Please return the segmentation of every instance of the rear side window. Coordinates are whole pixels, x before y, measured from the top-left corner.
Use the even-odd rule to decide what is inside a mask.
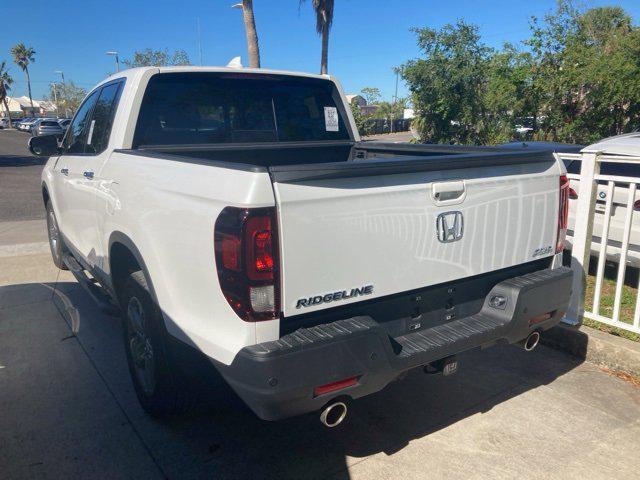
[[[83,154],[85,149],[85,143],[89,127],[89,121],[91,112],[97,100],[99,91],[96,90],[85,100],[78,110],[69,128],[65,137],[63,146],[67,154]]]
[[[88,137],[85,152],[89,154],[98,154],[105,150],[108,143],[113,121],[113,119],[119,98],[122,85],[121,81],[103,87],[94,109]]]
[[[166,73],[154,75],[150,80],[144,95],[133,141],[134,148],[143,145],[171,145],[225,143],[255,143],[301,141],[346,140],[350,139],[340,98],[332,82],[320,79],[273,75],[195,72],[185,73]]]

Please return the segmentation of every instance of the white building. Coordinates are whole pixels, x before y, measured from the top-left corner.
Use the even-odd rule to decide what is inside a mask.
[[[17,117],[32,116],[30,99],[26,96],[22,96],[20,97],[7,97],[6,100],[12,117],[16,118]],[[37,100],[33,99],[33,114],[46,117],[56,117],[56,107],[53,102],[42,100]],[[6,108],[3,102],[0,106],[0,117],[6,117]]]

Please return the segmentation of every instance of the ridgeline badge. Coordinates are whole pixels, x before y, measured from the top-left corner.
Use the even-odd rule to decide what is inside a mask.
[[[297,309],[335,301],[344,300],[360,296],[371,295],[373,292],[373,285],[368,285],[358,288],[353,288],[348,292],[345,290],[327,294],[314,296],[306,298],[299,299],[296,304]]]

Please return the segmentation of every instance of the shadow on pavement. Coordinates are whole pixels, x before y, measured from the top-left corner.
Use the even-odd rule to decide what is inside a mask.
[[[51,356],[51,362],[63,362],[55,371],[60,377],[23,384],[4,384],[10,396],[39,405],[54,402],[57,397],[49,392],[58,381],[68,386],[64,402],[73,402],[90,383],[95,396],[104,391],[95,404],[78,401],[71,418],[61,421],[74,423],[75,428],[62,433],[48,423],[36,432],[39,444],[50,445],[60,442],[81,444],[95,442],[95,457],[83,457],[85,462],[100,462],[102,455],[110,455],[110,467],[125,477],[140,475],[130,465],[140,465],[143,457],[150,457],[154,476],[173,478],[349,478],[347,466],[376,453],[392,454],[401,450],[413,440],[421,438],[477,413],[489,411],[495,406],[539,386],[547,384],[576,367],[580,362],[544,346],[529,354],[511,345],[466,353],[460,357],[459,373],[451,377],[427,376],[417,369],[377,394],[352,403],[348,422],[333,430],[324,429],[315,414],[273,423],[261,421],[245,408],[228,388],[218,384],[196,412],[190,416],[166,421],[151,420],[139,407],[128,374],[122,342],[119,319],[102,315],[77,283],[69,283],[14,285],[0,288],[0,346],[13,345],[13,349],[0,355],[0,365],[11,365],[11,354],[26,358],[46,354],[42,349],[73,348],[76,354],[68,357]],[[102,437],[94,433],[93,418],[104,414],[115,406],[122,412],[107,428],[113,436],[129,424],[144,448],[137,450],[125,442],[108,450],[101,450]],[[29,320],[42,324],[25,335],[23,329],[2,328],[5,322],[18,321],[13,317],[22,316],[19,298],[54,304],[48,319],[40,318]],[[23,430],[5,419],[0,421],[0,429],[13,428],[9,459],[33,455],[28,439],[35,432]],[[51,336],[41,328],[54,328],[54,323],[63,329]],[[72,373],[85,364],[91,376]],[[49,405],[52,411],[65,411],[66,405]],[[95,471],[95,465],[86,465],[86,472]],[[142,459],[138,464],[131,457],[137,455]],[[70,458],[61,458],[59,462],[71,462]],[[13,389],[20,389],[20,395],[12,394]],[[56,311],[65,317],[67,327]],[[34,411],[26,406],[21,412]],[[5,313],[13,311],[11,319]]]
[[[48,159],[44,157],[29,156],[25,155],[0,155],[0,167],[14,167],[33,166],[44,165]]]

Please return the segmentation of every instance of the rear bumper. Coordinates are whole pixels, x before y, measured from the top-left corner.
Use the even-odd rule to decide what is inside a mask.
[[[336,397],[358,398],[379,391],[405,371],[473,348],[520,341],[533,330],[545,330],[559,323],[567,308],[571,293],[571,269],[562,268],[543,270],[503,281],[494,286],[486,297],[480,312],[468,317],[391,338],[385,329],[369,316],[358,316],[295,331],[279,340],[246,347],[240,351],[230,366],[218,366],[219,371],[235,391],[261,419],[276,420],[317,410]],[[314,396],[314,388],[354,376],[358,376],[358,384],[327,395]],[[505,297],[507,302],[500,308],[492,308],[488,300],[497,295]],[[551,317],[539,323],[531,324],[531,319],[551,312]]]

